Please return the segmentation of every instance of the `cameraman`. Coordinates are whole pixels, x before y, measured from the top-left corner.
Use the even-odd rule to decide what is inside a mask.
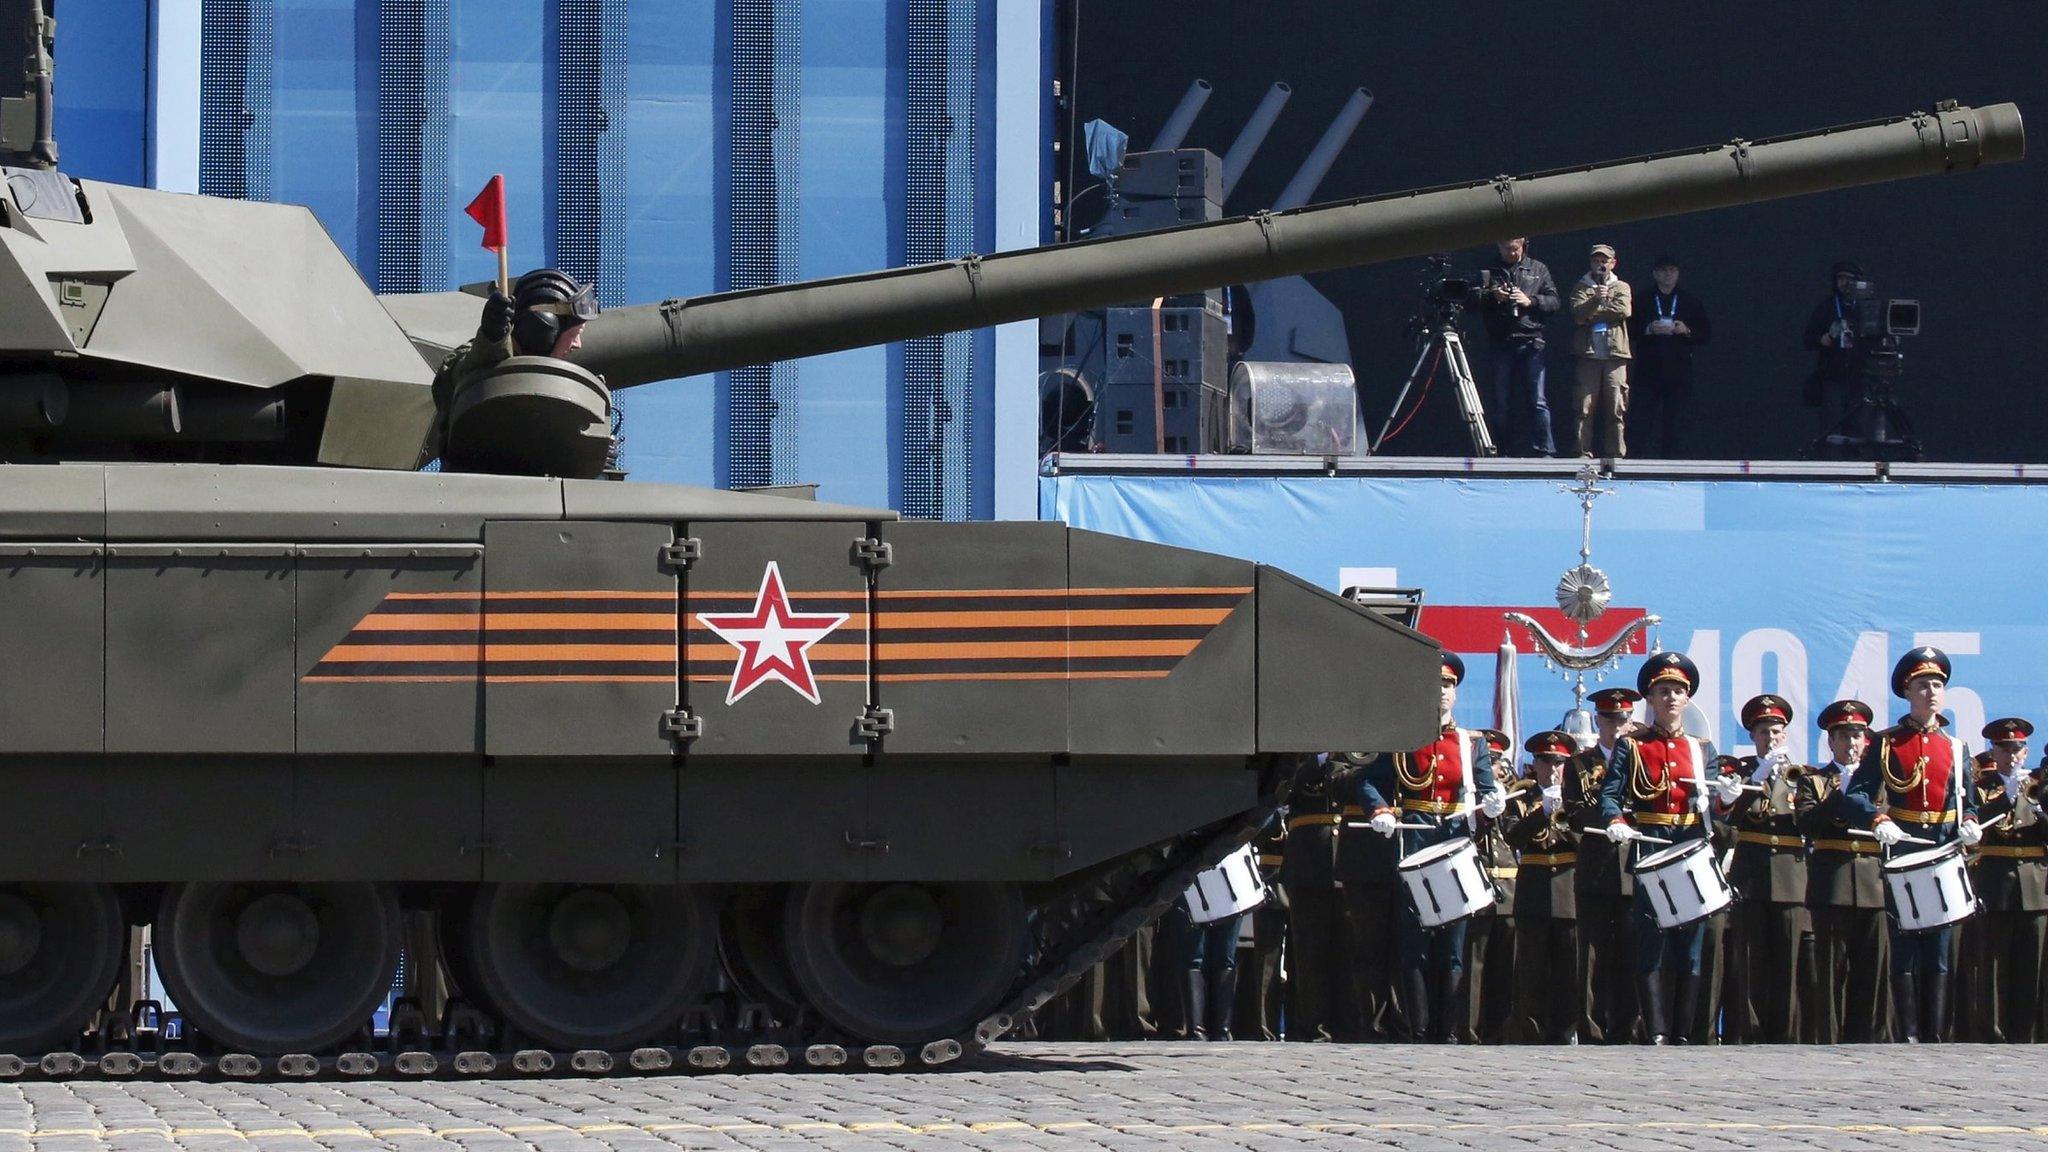
[[[1805,347],[1816,352],[1816,365],[1806,382],[1802,398],[1805,406],[1822,408],[1823,432],[1834,429],[1844,418],[1859,392],[1866,351],[1860,344],[1855,333],[1857,312],[1854,288],[1865,274],[1859,265],[1851,261],[1839,261],[1832,267],[1833,292],[1814,307],[1806,323],[1803,340]]]
[[[1503,427],[1499,443],[1503,453],[1553,457],[1556,453],[1546,392],[1545,323],[1562,305],[1550,271],[1543,263],[1528,256],[1528,239],[1519,237],[1498,242],[1498,261],[1487,270],[1487,286],[1479,294],[1479,304],[1491,349],[1492,387],[1487,406]]]

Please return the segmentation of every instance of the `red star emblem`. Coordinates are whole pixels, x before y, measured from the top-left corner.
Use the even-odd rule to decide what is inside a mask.
[[[747,613],[697,614],[699,622],[741,653],[728,689],[726,704],[736,703],[758,686],[771,680],[783,683],[815,705],[821,700],[806,652],[849,619],[846,613],[799,613],[792,610],[776,562],[769,561],[752,609]]]

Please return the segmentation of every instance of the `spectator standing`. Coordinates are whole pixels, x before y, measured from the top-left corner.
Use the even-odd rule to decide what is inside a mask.
[[[1694,293],[1678,291],[1680,269],[1673,256],[1658,256],[1651,271],[1655,289],[1648,294],[1647,307],[1634,310],[1628,322],[1634,363],[1628,389],[1637,431],[1638,454],[1668,459],[1682,456],[1680,434],[1682,415],[1691,398],[1694,376],[1694,349],[1709,342],[1711,330],[1707,311]]]
[[[1497,262],[1488,270],[1491,287],[1480,294],[1479,303],[1491,350],[1492,388],[1486,403],[1502,431],[1499,441],[1503,453],[1545,457],[1557,455],[1546,394],[1545,325],[1562,305],[1548,266],[1528,255],[1528,239],[1519,237],[1499,242]]]
[[[1612,246],[1601,244],[1592,247],[1587,274],[1574,285],[1569,302],[1576,325],[1573,352],[1577,362],[1573,406],[1576,419],[1576,445],[1580,457],[1594,457],[1598,424],[1605,424],[1610,455],[1617,458],[1627,456],[1624,429],[1628,403],[1628,365],[1630,354],[1627,324],[1632,312],[1629,286],[1615,276],[1616,254]]]

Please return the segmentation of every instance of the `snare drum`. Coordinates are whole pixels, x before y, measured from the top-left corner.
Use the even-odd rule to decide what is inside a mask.
[[[1253,909],[1266,901],[1268,889],[1259,871],[1253,847],[1248,843],[1227,856],[1214,867],[1199,873],[1183,895],[1192,922],[1199,924],[1208,923]]]
[[[1675,845],[1640,858],[1631,870],[1639,888],[1646,892],[1661,931],[1674,929],[1699,921],[1731,905],[1735,894],[1714,855],[1710,841],[1700,838]]]
[[[1477,845],[1468,837],[1460,836],[1409,855],[1400,862],[1398,871],[1413,900],[1423,928],[1434,928],[1467,918],[1493,905],[1496,899],[1495,890],[1490,879],[1482,869]]]
[[[1957,841],[1938,847],[1895,856],[1884,862],[1883,871],[1900,931],[1911,933],[1933,930],[1959,922],[1975,913],[1978,904],[1968,874],[1963,847]]]

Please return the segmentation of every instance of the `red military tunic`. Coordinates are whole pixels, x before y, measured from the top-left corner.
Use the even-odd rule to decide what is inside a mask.
[[[1949,822],[1954,817],[1954,798],[1950,792],[1961,754],[1959,741],[1942,731],[1938,724],[1923,730],[1906,721],[1880,735],[1879,764],[1883,772],[1886,806],[1877,819],[1892,818],[1911,824],[1931,825]]]
[[[1399,804],[1402,812],[1439,816],[1449,815],[1465,802],[1472,734],[1455,726],[1446,726],[1435,741],[1411,753],[1395,755],[1395,767],[1399,790]]]

